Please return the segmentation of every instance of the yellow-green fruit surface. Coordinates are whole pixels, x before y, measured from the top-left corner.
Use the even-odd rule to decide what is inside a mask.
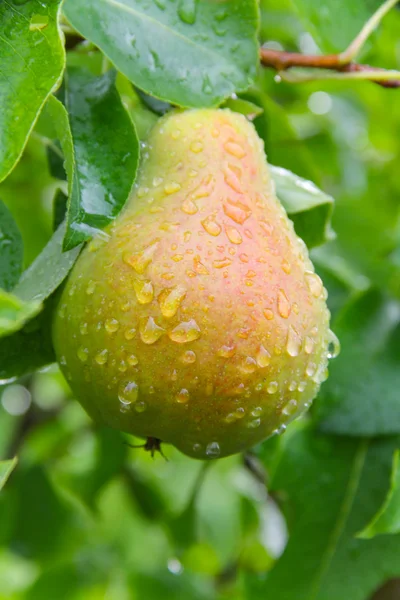
[[[186,454],[200,459],[221,457],[247,449],[278,430],[308,407],[326,374],[330,336],[326,292],[309,259],[304,243],[298,238],[274,192],[262,144],[253,127],[243,116],[226,110],[193,110],[170,115],[158,121],[144,149],[139,177],[127,206],[103,238],[92,241],[80,256],[65,287],[54,320],[54,343],[60,364],[78,399],[94,419],[117,429],[143,437],[155,437],[172,444]]]

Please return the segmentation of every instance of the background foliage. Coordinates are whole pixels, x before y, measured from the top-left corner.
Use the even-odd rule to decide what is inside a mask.
[[[191,600],[367,600],[389,579],[400,577],[400,169],[400,104],[397,93],[366,82],[328,81],[297,85],[276,82],[273,72],[258,67],[258,41],[273,49],[312,52],[342,51],[380,4],[379,0],[254,0],[96,0],[83,3],[73,0],[3,0],[0,9],[0,398],[0,600],[186,599]],[[247,454],[202,464],[165,447],[169,462],[126,447],[124,434],[95,427],[75,400],[54,362],[50,333],[52,310],[59,288],[87,239],[103,235],[101,230],[123,207],[136,173],[141,147],[157,118],[174,107],[215,106],[221,104],[250,117],[264,141],[279,196],[311,252],[315,265],[328,289],[334,329],[342,342],[342,354],[331,363],[330,375],[308,416]],[[379,66],[400,67],[400,11],[392,10],[364,48],[363,61]],[[395,581],[378,593],[381,600],[400,597]]]

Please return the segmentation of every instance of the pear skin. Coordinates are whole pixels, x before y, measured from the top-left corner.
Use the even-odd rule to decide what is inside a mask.
[[[333,339],[329,327],[330,315],[326,305],[326,290],[314,270],[304,243],[298,237],[274,191],[262,143],[252,125],[241,115],[225,110],[208,109],[172,113],[158,121],[144,149],[139,176],[127,205],[103,237],[92,240],[82,252],[65,286],[54,320],[54,343],[59,363],[77,398],[96,421],[131,434],[170,443],[189,456],[201,459],[222,457],[242,451],[279,431],[309,406],[326,375],[329,342]]]

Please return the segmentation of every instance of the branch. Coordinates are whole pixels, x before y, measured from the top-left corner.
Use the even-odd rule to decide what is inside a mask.
[[[306,55],[298,53],[272,50],[265,48],[260,48],[260,62],[265,67],[275,69],[285,81],[300,82],[322,79],[360,79],[367,80],[386,88],[400,88],[400,71],[387,70],[353,62],[355,58],[370,35],[390,9],[396,5],[399,0],[386,0],[365,24],[361,31],[351,43],[346,50],[338,54],[320,55]],[[283,73],[294,67],[327,70],[331,73],[320,72],[312,75],[295,76]]]
[[[381,86],[387,88],[400,88],[400,71],[389,71],[382,68],[378,68],[368,65],[355,63],[341,64],[339,54],[325,55],[305,55],[298,53],[279,51],[261,48],[260,53],[261,64],[265,67],[275,69],[286,81],[295,82],[302,82],[311,81],[319,79],[359,79],[368,80]],[[335,71],[336,73],[308,75],[296,77],[297,76],[283,76],[283,72],[294,67],[302,67]]]

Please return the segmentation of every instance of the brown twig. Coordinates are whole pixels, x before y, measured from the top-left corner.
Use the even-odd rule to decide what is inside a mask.
[[[308,55],[292,52],[273,50],[265,48],[260,48],[260,55],[261,64],[265,67],[275,69],[279,74],[293,67],[324,69],[341,73],[372,72],[375,76],[378,71],[384,73],[385,69],[373,67],[369,65],[354,63],[355,62],[343,63],[339,54],[321,55]],[[372,77],[369,81],[386,88],[400,88],[400,79],[383,79],[377,80]]]

